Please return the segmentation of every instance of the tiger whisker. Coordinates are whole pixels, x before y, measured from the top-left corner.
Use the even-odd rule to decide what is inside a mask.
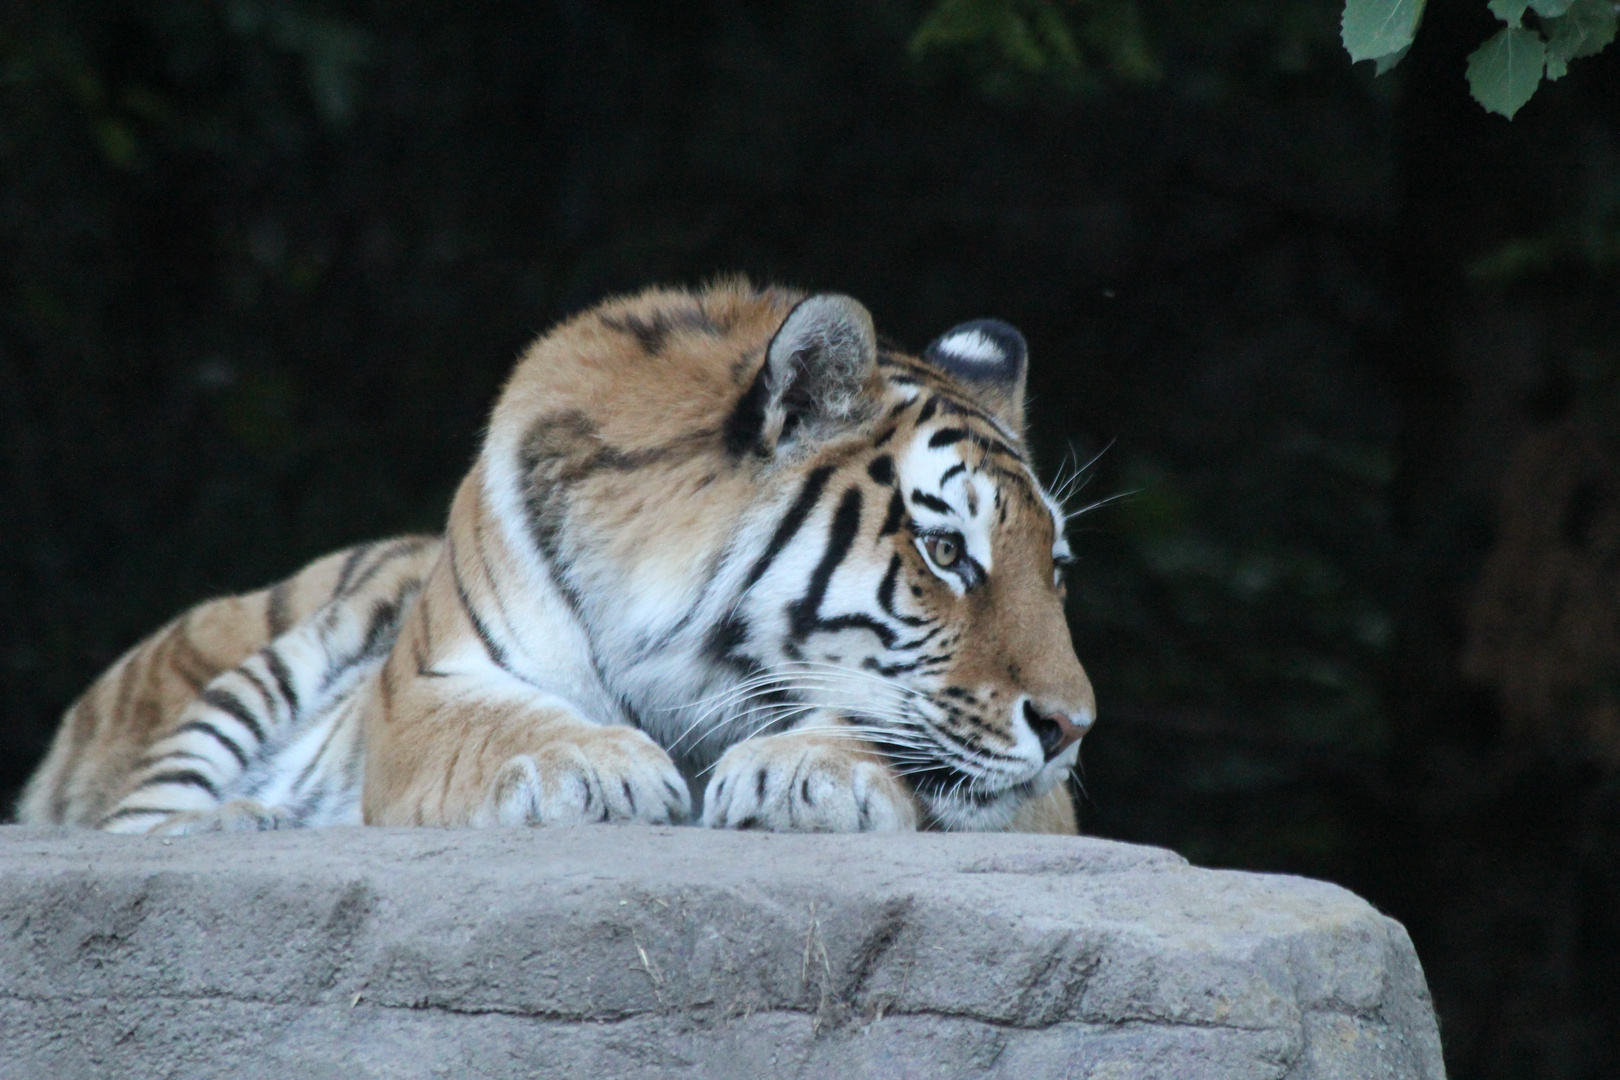
[[[1065,525],[1083,515],[1113,502],[1139,494],[1143,490],[1139,488],[1117,493],[1095,501],[1076,510],[1066,512],[1064,516]]]
[[[1065,509],[1065,518],[1075,516],[1067,511],[1068,501],[1088,484],[1091,478],[1088,474],[1092,468],[1113,446],[1116,440],[1111,439],[1096,454],[1083,465],[1079,465],[1066,479],[1062,479],[1062,469],[1054,482],[1053,498]],[[1069,455],[1075,453],[1072,444],[1068,448]],[[1076,454],[1074,460],[1079,460]]]

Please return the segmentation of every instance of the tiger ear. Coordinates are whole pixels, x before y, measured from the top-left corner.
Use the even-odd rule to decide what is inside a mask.
[[[962,382],[977,402],[1019,437],[1024,436],[1027,345],[1021,333],[1009,324],[993,319],[979,319],[958,325],[939,337],[924,350],[923,358]]]
[[[876,340],[871,315],[858,301],[843,295],[823,294],[806,298],[792,309],[770,342],[762,368],[726,425],[727,446],[737,453],[752,451],[769,456],[785,445],[820,432],[863,420],[871,405],[870,386],[876,372]]]

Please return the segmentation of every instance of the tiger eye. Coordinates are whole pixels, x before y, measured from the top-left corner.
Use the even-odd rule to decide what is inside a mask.
[[[948,537],[932,537],[927,542],[928,553],[938,567],[947,569],[953,566],[960,560],[960,547],[957,541]]]

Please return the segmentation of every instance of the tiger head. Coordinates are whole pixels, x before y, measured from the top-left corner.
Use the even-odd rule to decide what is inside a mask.
[[[1095,714],[1093,690],[1072,645],[1064,613],[1064,569],[1071,560],[1063,510],[1036,478],[1024,440],[1025,341],[1015,328],[990,319],[966,323],[942,335],[917,357],[878,346],[869,313],[851,298],[821,294],[796,303],[763,350],[722,426],[728,452],[756,471],[761,498],[741,538],[731,604],[708,638],[710,656],[739,670],[751,691],[731,696],[734,730],[803,722],[806,709],[833,718],[889,760],[937,828],[978,829],[1004,827],[1028,799],[1044,794],[1068,775]]]

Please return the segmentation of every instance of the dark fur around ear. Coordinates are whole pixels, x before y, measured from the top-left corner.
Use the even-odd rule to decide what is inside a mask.
[[[847,296],[823,294],[806,298],[793,308],[767,347],[765,361],[755,381],[739,403],[727,425],[727,446],[734,452],[774,453],[779,446],[815,432],[863,420],[870,405],[869,386],[876,369],[876,340],[871,316],[861,304]]]
[[[924,351],[924,359],[962,381],[980,404],[1018,436],[1024,433],[1024,398],[1027,364],[1027,347],[1021,332],[1006,323],[992,319],[979,319],[956,326],[931,343]]]

